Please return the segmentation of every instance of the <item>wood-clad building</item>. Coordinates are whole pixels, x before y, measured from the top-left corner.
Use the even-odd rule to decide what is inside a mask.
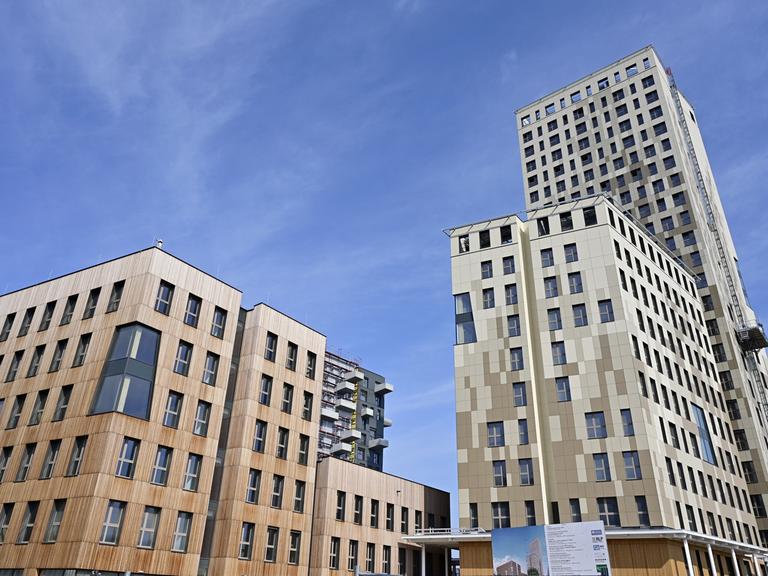
[[[0,576],[112,576],[140,573],[149,576],[236,575],[309,575],[312,550],[325,336],[267,305],[241,308],[242,292],[154,246],[135,253],[0,296]],[[397,478],[398,488],[427,523],[436,513],[442,526],[449,516],[447,495]],[[366,481],[355,492],[382,501],[382,523],[389,496],[376,496],[376,489],[394,493],[394,477],[362,468]],[[375,538],[358,526],[361,541],[385,542],[396,551],[398,532]],[[324,499],[332,480],[351,485],[349,475],[321,475]],[[337,459],[330,458],[325,470],[336,470]]]
[[[449,558],[444,549],[434,550],[405,542],[402,538],[412,533],[432,529],[448,529],[450,519],[450,495],[443,491],[340,459],[326,458],[318,464],[310,574],[320,576],[331,576],[338,573],[353,573],[357,569],[363,573],[444,576]]]

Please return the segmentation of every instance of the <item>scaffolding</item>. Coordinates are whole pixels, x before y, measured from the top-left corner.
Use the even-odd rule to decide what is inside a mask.
[[[719,266],[725,278],[732,309],[736,318],[735,336],[744,354],[754,385],[758,389],[759,399],[758,409],[768,416],[768,400],[766,396],[765,387],[760,376],[757,356],[760,350],[768,346],[768,341],[760,323],[746,321],[731,267],[731,263],[725,250],[710,196],[707,190],[698,160],[678,89],[671,69],[667,67],[666,72],[678,117],[678,122],[685,138],[688,156],[694,171],[697,190],[706,212],[707,224],[716,245]]]

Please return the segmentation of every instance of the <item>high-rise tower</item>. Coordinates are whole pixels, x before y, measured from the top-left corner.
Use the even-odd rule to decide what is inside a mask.
[[[716,361],[719,380],[725,396],[743,471],[748,482],[763,545],[768,545],[768,527],[764,502],[768,489],[768,404],[766,388],[766,358],[756,351],[766,345],[765,337],[750,306],[739,270],[738,258],[693,108],[677,87],[670,69],[665,69],[653,47],[646,47],[518,110],[517,120],[525,187],[526,208],[531,209],[602,193],[610,195],[616,206],[635,218],[696,273],[698,290],[704,306],[706,328]]]

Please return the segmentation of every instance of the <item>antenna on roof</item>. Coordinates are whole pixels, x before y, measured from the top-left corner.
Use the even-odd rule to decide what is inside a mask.
[[[163,248],[163,240],[161,239],[156,238],[155,241],[155,245],[158,249],[162,250]]]

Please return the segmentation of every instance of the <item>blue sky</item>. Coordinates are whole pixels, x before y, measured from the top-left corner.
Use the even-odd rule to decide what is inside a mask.
[[[384,464],[389,471],[455,491],[456,482],[452,371],[453,320],[446,227],[520,210],[523,206],[514,111],[531,100],[652,42],[695,107],[735,237],[752,302],[768,319],[768,276],[761,262],[768,248],[765,218],[768,171],[768,4],[760,1],[594,2],[467,2],[427,0],[313,2],[283,0],[272,2],[5,2],[0,5],[0,192],[2,204],[0,293],[150,245],[159,236],[168,250],[243,289],[247,307],[263,300],[326,333],[333,348],[358,358],[396,384],[387,409],[394,421]]]

